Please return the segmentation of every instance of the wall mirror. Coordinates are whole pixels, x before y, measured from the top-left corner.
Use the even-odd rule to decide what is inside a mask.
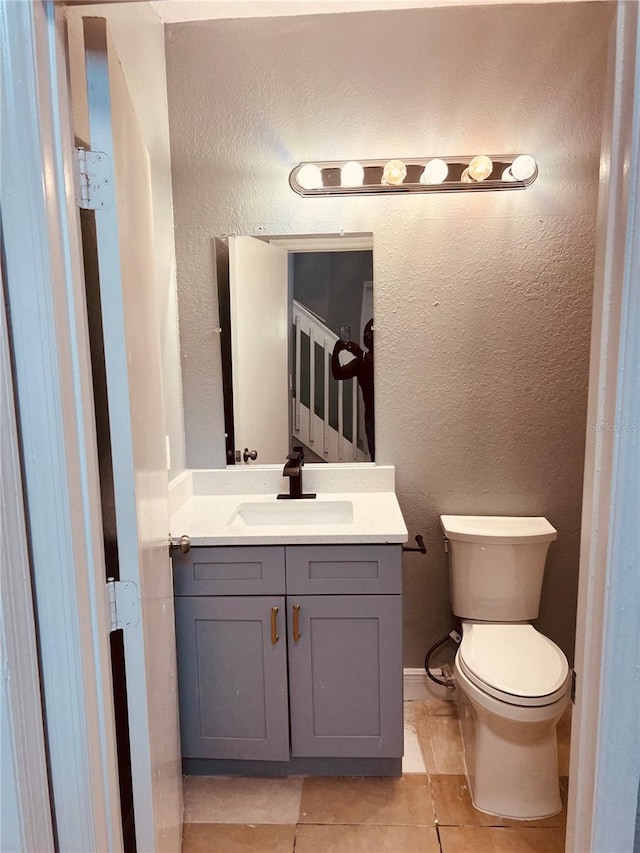
[[[371,234],[325,235],[293,237],[222,237],[215,240],[216,269],[220,315],[227,464],[269,464],[283,462],[294,445],[303,445],[307,463],[375,462],[373,365],[373,238]]]

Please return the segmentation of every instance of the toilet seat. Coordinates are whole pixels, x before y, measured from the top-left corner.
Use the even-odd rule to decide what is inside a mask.
[[[527,623],[483,623],[463,622],[463,638],[457,656],[458,666],[470,681],[487,694],[506,703],[523,706],[542,706],[551,704],[563,697],[568,688],[570,672],[565,655],[558,646]]]

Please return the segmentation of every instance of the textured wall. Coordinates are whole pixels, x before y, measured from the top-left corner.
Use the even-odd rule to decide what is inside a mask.
[[[447,570],[438,519],[440,513],[543,514],[559,529],[559,539],[550,549],[539,627],[573,655],[601,103],[608,31],[614,8],[606,3],[450,8],[275,19],[216,21],[168,25],[166,42],[188,466],[216,467],[225,464],[216,300],[211,267],[211,238],[219,234],[374,232],[377,451],[379,463],[396,465],[398,497],[410,531],[425,533],[429,556],[405,555],[406,666],[420,666],[426,647],[450,628]],[[298,161],[529,151],[539,160],[540,178],[525,192],[302,199],[289,190],[288,173]]]
[[[164,43],[164,26],[149,2],[71,7],[67,8],[67,16],[75,133],[85,141],[88,136],[88,120],[85,88],[83,84],[83,53],[82,16],[106,17],[123,70],[150,158],[155,233],[156,275],[165,394],[165,432],[170,437],[172,477],[185,468],[184,435],[176,288],[173,211]]]

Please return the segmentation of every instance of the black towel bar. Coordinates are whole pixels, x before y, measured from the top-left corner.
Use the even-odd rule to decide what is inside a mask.
[[[426,555],[426,548],[423,537],[419,534],[414,537],[419,547],[402,546],[402,550],[405,552],[419,552]]]

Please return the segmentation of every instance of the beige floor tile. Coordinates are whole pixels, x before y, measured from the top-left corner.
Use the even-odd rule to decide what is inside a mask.
[[[435,772],[439,774],[461,774],[465,772],[462,736],[458,717],[449,715],[437,715],[429,714],[427,718],[435,765]]]
[[[448,700],[435,699],[433,700],[427,700],[422,703],[425,711],[428,716],[449,717],[453,717],[457,719],[459,716],[457,702]]]
[[[422,716],[424,703],[420,701],[405,700],[403,704],[403,714],[405,726],[410,726],[415,729],[418,717]]]
[[[271,824],[297,824],[303,779],[297,777],[268,779],[264,778],[188,776],[184,778],[184,823]]]
[[[427,770],[418,737],[415,730],[412,726],[405,724],[404,729],[404,754],[402,760],[402,774],[426,774]]]
[[[428,776],[416,774],[398,778],[309,777],[304,779],[300,812],[300,824],[343,824],[427,826],[434,825],[434,815],[430,793]]]
[[[443,700],[429,700],[421,703],[423,714],[419,714],[418,709],[413,710],[418,738],[421,747],[426,768],[429,773],[446,773],[459,774],[465,772],[461,732],[459,723],[457,702]]]
[[[395,826],[314,825],[300,824],[297,830],[295,849],[296,853],[441,853],[435,827]]]
[[[269,825],[259,825],[255,826],[202,823],[187,823],[184,827],[182,853],[293,853],[295,841],[295,826]]]
[[[419,703],[422,707],[416,711],[415,718],[416,733],[427,772],[436,772],[436,763],[431,743],[431,739],[427,714],[424,705],[427,703]]]
[[[442,847],[442,853],[564,853],[564,829],[549,828],[465,827],[441,827],[439,831]]]
[[[474,808],[468,788],[466,777],[457,775],[431,775],[430,779],[433,799],[437,820],[440,825],[459,826],[504,826],[521,828],[525,826],[530,828],[549,827],[563,828],[566,823],[566,803],[567,779],[563,777],[560,781],[561,795],[564,809],[558,815],[540,820],[523,822],[489,815]]]
[[[418,720],[423,714],[422,707],[422,703],[414,701],[404,701],[404,753],[402,765],[402,770],[403,774],[410,773],[426,773],[427,771],[418,735]]]

